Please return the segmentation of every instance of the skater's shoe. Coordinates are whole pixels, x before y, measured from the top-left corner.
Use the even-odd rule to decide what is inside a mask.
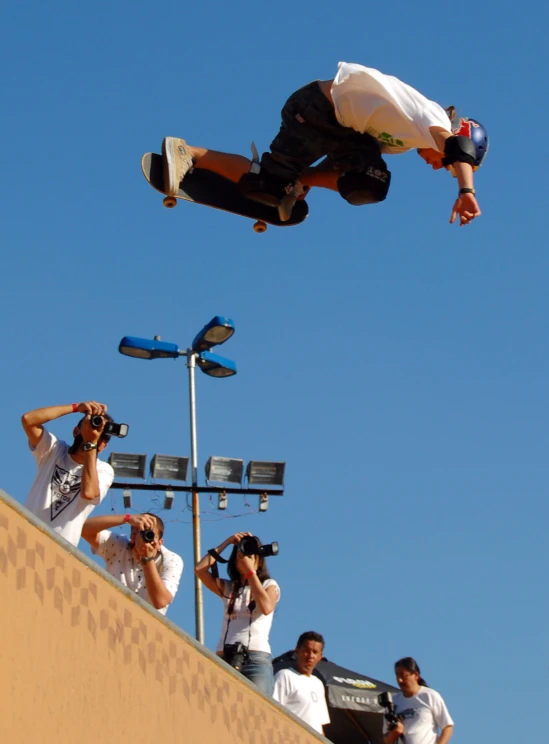
[[[187,143],[183,139],[172,137],[167,137],[163,140],[162,147],[162,154],[164,165],[164,189],[167,195],[173,196],[177,193],[180,184],[184,177],[193,168],[193,159],[189,151]]]
[[[286,194],[277,206],[277,210],[281,221],[286,222],[290,219],[294,207],[298,199],[303,199],[308,191],[308,187],[304,187],[298,179],[297,181],[286,188]]]
[[[239,183],[239,187],[244,196],[250,199],[271,207],[278,207],[287,195],[288,189],[292,187],[294,183],[289,183],[288,180],[269,173],[264,169],[254,169],[242,176]]]

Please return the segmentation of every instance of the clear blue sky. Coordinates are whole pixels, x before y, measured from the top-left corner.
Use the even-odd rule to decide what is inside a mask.
[[[131,360],[117,353],[122,335],[161,336],[184,347],[214,314],[232,316],[238,329],[221,353],[237,361],[238,376],[225,380],[197,377],[200,473],[209,454],[287,461],[286,494],[258,516],[239,497],[230,502],[231,520],[203,498],[203,550],[237,530],[249,530],[282,547],[269,566],[283,589],[271,637],[275,654],[291,648],[300,632],[312,628],[326,635],[328,658],[357,671],[391,681],[393,661],[406,654],[416,657],[429,684],[442,692],[456,721],[455,744],[505,743],[544,735],[548,677],[546,548],[549,424],[547,397],[548,351],[547,152],[542,127],[548,118],[546,45],[547,8],[543,3],[407,4],[334,3],[153,2],[30,2],[5,4],[0,12],[0,56],[4,72],[2,217],[3,431],[0,486],[23,502],[35,472],[18,417],[31,408],[92,398],[106,402],[116,419],[130,423],[130,436],[115,449],[128,452],[190,454],[185,362]],[[428,96],[486,124],[492,147],[476,181],[483,216],[467,229],[447,224],[457,185],[447,173],[432,173],[413,152],[390,159],[393,181],[386,203],[355,209],[331,192],[310,195],[310,217],[304,225],[255,235],[248,221],[188,204],[168,212],[139,172],[142,152],[159,149],[164,135],[183,135],[190,143],[246,154],[252,139],[265,150],[278,128],[280,108],[288,94],[312,79],[333,76],[338,60],[361,62],[398,76]],[[194,624],[190,513],[182,498],[167,518],[166,545],[184,556],[185,576],[169,617],[193,634]],[[221,621],[220,601],[205,595],[207,646],[214,648]],[[74,422],[70,417],[51,426],[58,435],[68,437]],[[123,509],[113,491],[96,513]],[[135,497],[140,510],[152,503]]]

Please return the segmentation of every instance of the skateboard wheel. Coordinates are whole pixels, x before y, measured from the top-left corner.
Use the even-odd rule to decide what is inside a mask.
[[[166,196],[163,200],[163,205],[167,208],[173,208],[175,207],[177,203],[177,199],[173,196]]]
[[[255,222],[253,226],[254,231],[257,233],[264,233],[267,229],[267,224],[260,220],[256,222]]]

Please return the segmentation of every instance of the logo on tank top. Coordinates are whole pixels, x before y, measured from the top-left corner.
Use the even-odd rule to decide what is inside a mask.
[[[51,484],[51,495],[50,516],[51,522],[60,514],[80,495],[81,485],[81,479],[80,475],[75,475],[64,469],[56,465],[52,477]]]
[[[382,132],[377,135],[377,137],[382,144],[388,147],[404,147],[404,144],[402,140],[395,138],[387,132]]]

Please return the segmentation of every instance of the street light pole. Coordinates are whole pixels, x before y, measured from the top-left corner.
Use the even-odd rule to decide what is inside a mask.
[[[186,351],[187,365],[189,372],[189,399],[190,421],[191,452],[192,498],[192,515],[193,533],[194,565],[197,565],[201,558],[200,523],[200,509],[199,494],[196,488],[198,484],[197,469],[198,465],[197,444],[196,415],[195,374],[195,353],[191,348]],[[195,631],[196,639],[204,645],[204,624],[203,607],[202,586],[198,576],[194,573],[195,607]]]
[[[119,353],[143,359],[186,357],[189,374],[189,395],[192,472],[192,515],[194,556],[195,566],[201,559],[200,535],[200,511],[197,463],[196,407],[195,384],[195,371],[197,363],[202,372],[213,377],[227,377],[236,374],[236,365],[232,361],[211,353],[210,349],[227,341],[234,334],[234,323],[228,318],[216,315],[195,337],[190,348],[182,352],[176,344],[164,342],[158,335],[152,340],[126,336],[119,343]],[[200,643],[204,643],[203,604],[201,583],[195,573],[195,612],[196,638]]]

